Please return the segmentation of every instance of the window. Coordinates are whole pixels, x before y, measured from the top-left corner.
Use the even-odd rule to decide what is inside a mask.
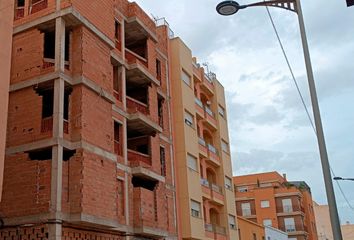
[[[296,231],[294,218],[284,218],[284,223],[286,232],[292,232]]]
[[[218,111],[219,115],[223,117],[224,119],[225,117],[225,109],[220,105],[218,105]]]
[[[238,187],[237,190],[239,192],[248,192],[248,187],[246,186],[244,187]]]
[[[263,225],[266,226],[272,226],[272,220],[270,219],[264,219],[263,221]]]
[[[121,29],[120,24],[116,19],[115,24],[115,30],[114,34],[115,40],[120,41],[120,27]]]
[[[253,240],[257,240],[257,236],[256,233],[253,233]]]
[[[232,182],[231,178],[230,178],[226,176],[225,179],[225,188],[232,191]]]
[[[117,194],[118,208],[118,212],[120,216],[125,216],[125,209],[124,192],[124,182],[122,180],[118,180]]]
[[[261,202],[261,208],[269,208],[270,206],[270,204],[268,200],[264,200],[262,201]]]
[[[164,147],[160,147],[160,158],[161,170],[161,174],[162,176],[166,176],[166,166],[165,153],[165,149]]]
[[[181,76],[183,81],[189,86],[191,86],[191,78],[186,72],[182,70],[182,76]]]
[[[194,116],[188,112],[185,112],[185,123],[189,126],[193,127],[194,125]]]
[[[156,76],[158,80],[161,80],[161,61],[157,59],[156,60]]]
[[[113,66],[113,88],[114,96],[117,100],[121,101],[121,90],[122,74],[121,67],[117,66]]]
[[[43,57],[46,58],[51,59],[55,59],[55,32],[53,31],[49,32],[45,32],[44,35],[44,53]]]
[[[221,142],[222,150],[227,153],[229,153],[229,146],[227,142],[223,140]]]
[[[115,122],[114,122],[114,151],[116,154],[121,156],[122,155],[121,146],[121,140],[120,142],[121,136],[121,125],[119,123]]]
[[[24,7],[25,3],[25,0],[17,0],[17,7]]]
[[[291,199],[282,199],[283,211],[283,212],[288,213],[293,212],[292,203]]]
[[[251,214],[251,208],[250,203],[242,203],[241,206],[242,212],[242,216],[250,216]]]
[[[54,89],[50,89],[42,92],[42,119],[46,118],[51,117],[53,116],[53,112],[54,96]]]
[[[191,201],[191,215],[194,217],[200,218],[201,217],[200,214],[200,209],[201,207],[199,202],[192,200]]]
[[[197,171],[198,171],[198,167],[197,158],[189,154],[187,154],[188,167],[192,170]]]
[[[164,122],[163,113],[164,103],[164,99],[159,97],[158,98],[158,119],[159,125],[163,130],[164,128]]]
[[[232,229],[236,229],[236,225],[235,216],[231,215],[228,215],[228,219],[230,228]]]

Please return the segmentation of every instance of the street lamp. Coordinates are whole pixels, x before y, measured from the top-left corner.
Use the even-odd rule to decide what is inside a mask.
[[[333,186],[325,141],[322,124],[319,107],[316,90],[308,45],[302,11],[301,8],[300,0],[265,0],[263,1],[245,5],[241,5],[234,1],[224,1],[218,4],[216,8],[217,12],[222,15],[227,16],[237,13],[240,9],[244,9],[248,7],[259,6],[263,6],[276,7],[288,10],[298,14],[298,18],[303,49],[306,68],[313,112],[316,129],[317,138],[321,161],[327,197],[330,213],[331,222],[333,234],[335,240],[342,240],[342,236],[335,197]]]
[[[354,181],[354,178],[349,178],[337,177],[332,178],[335,180],[345,180]]]

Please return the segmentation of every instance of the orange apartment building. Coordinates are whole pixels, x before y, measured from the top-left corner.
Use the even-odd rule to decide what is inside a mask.
[[[239,240],[265,240],[265,231],[264,226],[253,221],[247,219],[243,217],[237,216],[238,230],[238,232]]]
[[[286,177],[280,175],[276,172],[270,172],[268,173],[255,174],[235,177],[233,179],[235,186],[236,210],[238,215],[257,223],[276,228],[288,233],[290,240],[318,240],[317,234],[310,187],[304,182],[291,182],[287,181]]]
[[[15,0],[11,71],[3,194],[0,210],[0,215],[5,225],[0,231],[0,239],[28,239],[75,240],[98,239],[112,240],[125,239],[174,239],[176,235],[176,213],[172,139],[169,102],[170,96],[168,73],[169,63],[168,55],[169,47],[168,26],[157,26],[137,4],[122,0]]]
[[[206,73],[193,57],[190,49],[178,37],[171,40],[170,62],[173,67],[171,71],[173,116],[176,170],[179,222],[179,234],[182,239],[210,239],[221,240],[238,239],[232,178],[232,171],[230,155],[227,122],[226,106],[223,86],[218,81],[213,73]]]
[[[0,3],[0,41],[1,45],[0,50],[0,101],[0,164],[0,202],[1,200],[2,186],[3,180],[4,158],[5,154],[6,131],[7,121],[8,99],[8,94],[10,78],[11,56],[12,37],[13,23],[13,0],[2,0]]]

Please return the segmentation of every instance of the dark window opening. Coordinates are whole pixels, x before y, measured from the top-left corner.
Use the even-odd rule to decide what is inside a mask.
[[[69,98],[72,91],[72,89],[65,89],[64,96],[64,111],[63,116],[64,120],[68,120],[69,118],[69,110],[70,98]]]
[[[162,176],[166,176],[166,162],[165,149],[164,147],[160,147],[160,158],[161,170],[161,174]]]
[[[131,88],[127,88],[127,96],[139,101],[140,102],[146,104],[148,104],[148,91],[147,87],[133,87]]]
[[[51,117],[53,116],[53,112],[54,96],[54,89],[48,89],[50,90],[46,90],[41,93],[42,97],[42,119],[46,118]]]
[[[53,59],[55,59],[55,31],[50,31],[52,32],[45,32],[44,35],[44,58]]]
[[[163,113],[163,104],[164,100],[162,99],[158,99],[158,114],[159,126],[163,128],[164,124]]]
[[[38,161],[51,160],[52,158],[52,148],[46,148],[44,149],[37,150],[33,151],[30,151],[28,154],[30,160],[40,160]]]
[[[149,153],[149,149],[147,144],[142,144],[144,145],[140,145],[136,146],[136,150],[141,153],[148,155]]]
[[[25,5],[25,0],[17,0],[17,7],[24,7]]]
[[[151,191],[155,191],[154,190],[158,182],[153,180],[145,179],[138,177],[134,176],[132,179],[132,183],[134,187],[139,187],[144,188]]]
[[[119,123],[115,122],[114,123],[114,152],[118,155],[122,155],[121,146],[121,125]]]
[[[122,74],[121,67],[119,66],[113,66],[113,85],[114,95],[117,100],[121,100],[121,92]]]
[[[156,60],[156,75],[158,80],[161,80],[161,61],[157,59]]]
[[[65,149],[63,151],[63,161],[67,161],[72,157],[75,155],[76,151],[77,150],[73,150]]]
[[[65,61],[69,61],[70,59],[70,33],[71,35],[70,31],[66,31],[65,36],[65,46],[64,59]]]
[[[143,39],[143,40],[136,42],[135,42],[132,44],[131,44],[128,42],[126,42],[126,47],[131,51],[143,58],[146,59],[147,59],[147,44],[146,39]]]
[[[120,41],[121,36],[120,32],[121,26],[120,28],[120,23],[117,21],[115,21],[115,30],[114,34],[116,35],[114,35],[116,40]]]

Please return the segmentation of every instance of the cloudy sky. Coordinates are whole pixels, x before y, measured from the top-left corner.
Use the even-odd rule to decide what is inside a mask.
[[[137,0],[146,12],[157,17],[166,17],[173,31],[186,42],[200,62],[207,62],[224,86],[226,91],[234,175],[240,175],[268,171],[276,171],[287,174],[289,180],[304,180],[311,186],[314,200],[325,205],[326,199],[322,174],[316,139],[290,74],[273,30],[265,8],[261,7],[244,10],[231,17],[218,16],[214,8],[219,1],[211,0]],[[354,177],[354,11],[354,7],[347,8],[344,0],[319,0],[303,0],[302,4],[316,83],[330,162],[335,173],[344,177]],[[279,9],[270,10],[308,107],[311,112],[307,81],[296,14]],[[350,221],[354,224],[354,209],[350,208],[334,183],[341,221]],[[351,205],[354,206],[354,182],[341,182],[342,187]],[[240,4],[251,3],[243,0]]]

